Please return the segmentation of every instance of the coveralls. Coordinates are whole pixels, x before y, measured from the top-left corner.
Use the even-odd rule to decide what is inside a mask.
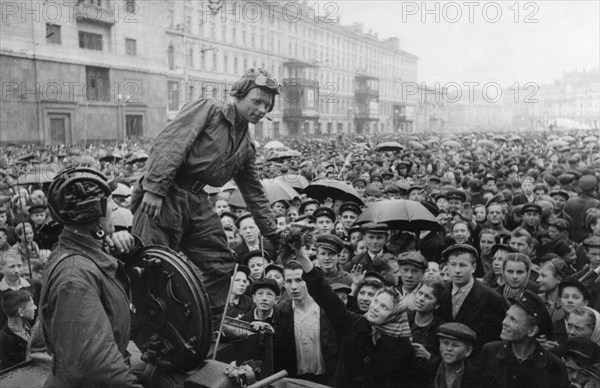
[[[221,315],[226,304],[229,280],[235,264],[233,254],[228,245],[221,222],[207,194],[202,190],[205,185],[220,187],[233,178],[241,192],[247,206],[263,235],[268,236],[276,233],[276,222],[259,179],[255,163],[255,147],[248,131],[248,123],[238,117],[235,105],[215,99],[200,99],[184,106],[173,121],[157,136],[146,164],[147,171],[133,192],[131,209],[134,213],[133,234],[139,236],[145,244],[158,244],[182,251],[201,271],[203,284],[210,298],[213,315]],[[140,206],[145,190],[163,197],[161,214],[156,220],[141,211]]]

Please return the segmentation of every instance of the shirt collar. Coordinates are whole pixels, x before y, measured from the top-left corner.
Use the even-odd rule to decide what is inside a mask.
[[[256,308],[254,308],[254,319],[257,320],[264,320],[260,318],[259,319],[257,312],[258,309]],[[269,313],[267,317],[263,318],[266,319],[271,318],[273,317],[274,309],[275,308],[271,308],[271,312]]]
[[[453,283],[452,290],[452,295],[454,295],[460,290],[469,290],[473,287],[474,283],[474,278],[472,277],[470,281],[466,285],[461,287],[456,287]]]
[[[26,287],[30,287],[31,286],[29,282],[24,278],[20,278],[20,280],[18,288],[14,288],[9,285],[6,281],[6,278],[3,278],[0,282],[0,291],[5,291],[10,289],[13,290],[18,290]]]

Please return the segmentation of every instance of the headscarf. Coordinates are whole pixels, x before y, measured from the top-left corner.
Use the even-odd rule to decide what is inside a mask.
[[[595,326],[591,336],[590,339],[598,345],[600,346],[600,313],[594,309],[589,307],[582,307],[585,309],[590,311],[594,314],[595,318]]]
[[[372,330],[372,336],[374,343],[382,334],[394,338],[404,337],[409,338],[411,337],[411,332],[406,311],[406,307],[399,301],[394,307],[389,316],[379,325],[371,324]],[[375,295],[375,297],[384,292],[388,293],[390,289],[379,289]],[[391,290],[396,291],[395,289],[391,289]]]
[[[519,253],[510,253],[505,256],[503,260],[502,271],[501,276],[504,282],[503,295],[506,301],[517,298],[526,290],[530,278],[531,270],[531,263],[527,257]],[[517,288],[513,288],[509,287],[504,277],[504,270],[506,265],[509,260],[515,262],[523,262],[527,268],[527,276],[524,282]],[[520,256],[524,256],[529,263],[521,261],[515,261]]]

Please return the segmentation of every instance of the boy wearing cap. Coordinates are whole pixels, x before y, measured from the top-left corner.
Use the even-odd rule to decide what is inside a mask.
[[[569,384],[566,368],[563,361],[551,353],[543,349],[536,339],[539,335],[545,335],[550,333],[552,322],[543,301],[533,292],[527,290],[520,296],[511,300],[512,304],[508,310],[502,323],[501,340],[488,343],[483,346],[480,357],[479,370],[482,376],[483,386],[487,388],[516,388],[525,387],[548,388],[568,388]]]
[[[574,274],[573,277],[580,280],[587,288],[590,292],[590,302],[589,306],[597,311],[600,311],[600,283],[598,279],[600,276],[600,237],[596,236],[591,236],[582,241],[582,245],[586,256],[588,260],[588,264],[580,271]]]
[[[346,231],[348,231],[352,225],[357,219],[361,212],[360,207],[356,203],[352,202],[343,202],[339,209],[339,218]]]
[[[378,255],[386,252],[386,244],[389,242],[387,225],[370,222],[362,225],[362,230],[364,234],[364,239],[367,250],[363,253],[356,256],[344,266],[344,271],[351,272],[356,267],[360,265],[362,270],[373,271],[373,259]]]
[[[267,328],[273,331],[271,324],[278,319],[274,317],[275,311],[275,306],[279,299],[280,289],[276,281],[272,279],[263,279],[253,283],[251,286],[251,290],[252,300],[255,307],[250,311],[242,316],[240,319],[244,321],[253,323],[253,327],[258,330]]]
[[[466,325],[459,323],[447,323],[440,326],[437,333],[439,340],[439,344],[441,361],[433,379],[432,387],[437,388],[476,388],[481,386],[479,374],[475,366],[470,363],[467,359],[473,351],[473,344],[477,339],[476,333]]]
[[[199,99],[183,106],[177,116],[156,138],[146,164],[146,172],[133,192],[131,209],[134,214],[133,231],[146,244],[158,244],[182,251],[201,270],[203,284],[210,298],[213,315],[217,322],[225,307],[228,292],[227,281],[234,267],[235,261],[216,213],[207,193],[203,190],[206,185],[220,187],[233,178],[264,237],[274,240],[272,245],[279,246],[274,217],[257,172],[255,146],[250,134],[248,125],[258,123],[275,106],[275,97],[280,93],[281,85],[265,70],[253,68],[247,71],[241,79],[233,85],[231,95],[235,98],[235,102],[223,102],[217,99]]]
[[[315,220],[315,224],[318,233],[323,234],[328,234],[332,233],[336,219],[335,212],[331,208],[323,206],[318,208],[314,211],[313,216]]]
[[[343,250],[343,241],[337,236],[330,234],[322,234],[317,236],[316,244],[317,256],[319,267],[325,272],[325,279],[328,284],[341,283],[351,287],[352,284],[352,276],[347,272],[340,268],[338,264],[340,252]]]
[[[409,310],[415,310],[414,302],[416,295],[422,283],[425,272],[428,267],[428,263],[424,256],[419,251],[413,251],[401,255],[398,262],[399,263],[400,277],[402,285],[399,289],[400,292],[403,297],[403,302],[407,305]]]

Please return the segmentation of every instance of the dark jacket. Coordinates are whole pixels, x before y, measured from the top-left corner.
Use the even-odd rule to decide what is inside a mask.
[[[353,258],[343,266],[343,270],[350,273],[355,265],[362,265],[362,270],[368,272],[373,271],[373,262],[370,255],[369,255],[367,250],[361,254],[356,256]],[[386,252],[385,248],[382,252]]]
[[[59,239],[59,243],[49,259],[50,266],[45,270],[39,306],[40,316],[47,348],[53,356],[52,372],[46,382],[46,387],[92,387],[96,386],[127,387],[139,387],[137,380],[128,367],[128,348],[130,329],[130,304],[129,281],[124,271],[122,263],[102,251],[102,242],[93,238],[89,233],[82,233],[66,227]]]
[[[570,386],[565,365],[559,358],[543,349],[540,345],[536,345],[536,349],[532,356],[523,362],[519,362],[513,354],[510,343],[500,341],[496,341],[484,345],[479,358],[479,370],[481,374],[483,386],[487,388],[566,388]]]
[[[25,361],[28,342],[23,338],[14,333],[8,326],[8,324],[5,324],[0,331],[0,371],[10,367],[19,363]]]
[[[476,279],[472,288],[462,304],[455,319],[452,315],[452,283],[449,283],[444,299],[438,311],[441,318],[448,322],[459,322],[468,326],[477,333],[477,341],[475,342],[472,357],[477,356],[483,345],[488,342],[498,340],[502,327],[502,322],[504,318],[507,307],[503,297],[495,291]]]
[[[572,227],[570,233],[570,239],[575,242],[579,243],[583,240],[585,231],[585,223],[586,211],[591,208],[600,208],[600,201],[592,196],[588,193],[582,192],[577,197],[569,199],[566,204],[564,210],[573,220]]]
[[[275,370],[280,370],[285,369],[290,377],[298,377],[297,372],[297,363],[294,324],[294,311],[292,307],[292,299],[280,303],[276,307],[276,312],[272,324],[275,331],[274,338],[274,347],[273,351]],[[340,351],[340,342],[339,337],[333,328],[325,312],[321,307],[320,316],[320,335],[321,349],[325,366],[326,379],[330,380],[336,369]]]
[[[325,281],[322,269],[314,268],[311,272],[303,274],[310,294],[326,313],[334,329],[342,338],[342,351],[333,384],[334,387],[415,387],[414,379],[415,365],[414,351],[410,339],[405,337],[395,338],[383,335],[374,345],[372,338],[372,328],[368,320],[362,315],[353,313],[345,309],[344,305]]]
[[[428,386],[432,388],[478,388],[482,387],[481,382],[481,376],[477,367],[467,360],[465,360],[463,366],[464,370],[460,374],[460,379],[457,377],[451,387],[447,387],[445,380],[445,376],[441,373],[442,371],[441,366],[442,362],[439,358],[434,365],[436,369],[433,369],[434,374],[431,379]]]
[[[163,197],[167,195],[170,185],[176,180],[193,190],[206,184],[219,188],[233,178],[239,188],[248,209],[264,236],[268,236],[276,232],[276,225],[274,216],[259,179],[256,167],[255,145],[250,136],[247,123],[239,122],[235,104],[222,102],[217,99],[200,99],[184,105],[177,115],[156,138],[146,164],[146,173],[144,179],[144,190]]]
[[[236,260],[239,264],[244,265],[248,265],[241,261],[243,255],[249,252],[249,248],[243,239],[242,241],[234,245],[232,248],[236,254]],[[273,248],[273,247],[269,240],[263,239],[265,238],[260,238],[259,245],[269,256],[273,260],[277,254],[277,250]]]

